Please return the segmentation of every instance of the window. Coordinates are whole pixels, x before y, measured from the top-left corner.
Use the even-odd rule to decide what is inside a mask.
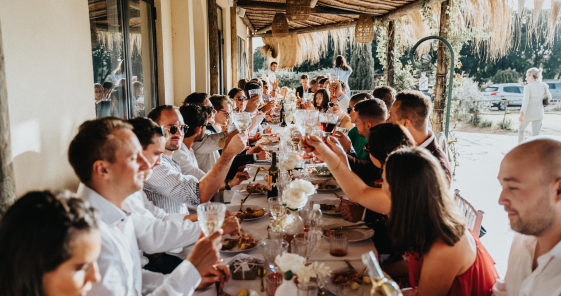
[[[521,93],[524,91],[521,91],[521,87],[515,86],[511,86],[513,87],[504,87],[504,91],[508,93]]]
[[[238,79],[247,78],[249,78],[247,74],[247,58],[246,51],[245,40],[239,37],[237,37],[237,51],[238,75]]]
[[[498,87],[488,87],[483,91],[486,92],[494,92],[498,90]]]
[[[115,116],[125,119],[137,116],[146,116],[157,104],[156,74],[154,65],[155,55],[155,45],[153,40],[154,24],[154,15],[153,0],[108,0],[104,1],[88,0],[90,16],[90,24],[91,42],[94,76],[96,117]]]
[[[561,89],[561,84],[559,83],[547,83],[549,87],[549,89]]]

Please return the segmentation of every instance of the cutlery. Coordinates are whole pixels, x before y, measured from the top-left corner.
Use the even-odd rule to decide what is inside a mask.
[[[265,291],[263,279],[266,273],[266,270],[262,267],[261,266],[258,270],[258,275],[261,279],[261,285],[260,289],[262,293],[263,292]]]
[[[263,167],[257,167],[257,170],[255,175],[252,181],[253,182],[255,182],[256,178],[258,174],[262,168]]]
[[[348,260],[344,260],[344,262],[348,265],[349,269],[349,270],[354,271],[355,269]]]

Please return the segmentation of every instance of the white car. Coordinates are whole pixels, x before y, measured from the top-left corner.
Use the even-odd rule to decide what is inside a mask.
[[[561,100],[561,83],[560,81],[552,80],[543,80],[544,83],[548,84],[550,93],[551,93],[553,101],[554,100]]]
[[[508,107],[517,106],[521,107],[522,103],[524,85],[517,83],[505,83],[503,84],[493,84],[489,86],[483,91],[482,95],[482,99],[487,100],[519,100],[517,101],[513,101],[508,103]],[[507,103],[496,102],[492,102],[492,107],[498,107],[499,110],[505,110]]]

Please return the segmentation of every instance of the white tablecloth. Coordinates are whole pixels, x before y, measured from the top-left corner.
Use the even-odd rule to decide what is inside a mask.
[[[335,257],[329,254],[329,239],[324,238],[323,243],[312,255],[309,261],[320,261],[331,267],[332,270],[347,267],[343,260],[349,260],[356,269],[362,270],[364,266],[361,261],[360,256],[369,251],[374,250],[374,243],[369,239],[359,242],[350,242],[348,245],[348,255],[344,257]],[[243,288],[256,291],[259,295],[266,295],[266,293],[260,291],[260,277],[255,280],[231,280],[225,284],[224,291],[233,296],[237,295],[239,291]],[[260,234],[263,238],[267,237],[267,227],[269,223],[269,216],[251,221],[244,221],[241,226],[244,230]],[[266,194],[252,195],[247,199],[245,205],[253,205],[267,208],[267,201]],[[248,183],[247,181],[237,186],[232,188],[231,206],[240,205],[241,200],[247,195],[236,191]],[[314,200],[318,202],[327,201],[336,201],[340,200],[332,192],[324,193],[323,192],[313,196]],[[333,224],[335,223],[349,225],[354,224],[344,220],[339,216],[331,216],[324,213],[324,224]],[[258,247],[245,253],[256,258],[264,259],[262,247]],[[195,295],[213,296],[217,294],[214,285],[203,291],[196,291]],[[223,261],[225,263],[229,262],[236,254],[222,253]],[[257,179],[261,179],[265,172],[260,174]],[[339,190],[337,193],[344,196],[343,192]],[[272,272],[267,269],[268,273]]]

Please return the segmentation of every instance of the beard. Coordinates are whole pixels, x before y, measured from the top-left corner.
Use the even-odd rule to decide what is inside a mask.
[[[172,138],[168,140],[165,145],[165,149],[169,151],[175,151],[179,149],[181,144],[181,138]],[[180,140],[176,143],[171,140],[178,139]]]
[[[556,215],[555,210],[555,205],[551,203],[550,199],[546,191],[542,191],[542,194],[539,196],[536,204],[530,208],[526,208],[523,217],[519,211],[518,214],[518,218],[510,223],[513,230],[526,235],[539,236],[553,225],[554,219]]]

